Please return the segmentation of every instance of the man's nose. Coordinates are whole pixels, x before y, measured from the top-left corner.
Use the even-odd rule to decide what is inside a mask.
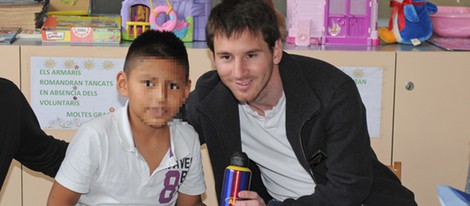
[[[247,72],[246,63],[242,60],[244,59],[239,59],[235,60],[233,71],[233,75],[236,77],[240,77],[238,78],[245,76]]]

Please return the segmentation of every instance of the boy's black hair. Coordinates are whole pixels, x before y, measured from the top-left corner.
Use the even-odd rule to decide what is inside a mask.
[[[245,31],[249,31],[253,35],[261,35],[272,51],[276,41],[282,38],[279,31],[277,18],[276,15],[275,10],[264,1],[260,0],[225,0],[212,9],[206,26],[206,36],[207,44],[211,51],[214,52],[214,36],[220,36],[229,38],[235,35],[239,35]]]
[[[190,79],[189,78],[189,64],[187,52],[183,42],[173,33],[164,31],[163,32],[154,30],[147,30],[138,36],[132,43],[129,47],[125,60],[124,67],[124,71],[128,76],[132,66],[137,59],[144,57],[152,57],[162,59],[169,59],[174,60],[181,65],[184,71],[186,80]]]

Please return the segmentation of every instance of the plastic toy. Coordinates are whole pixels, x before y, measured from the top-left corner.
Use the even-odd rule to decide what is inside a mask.
[[[153,10],[150,15],[150,24],[152,29],[162,31],[173,31],[176,27],[176,26],[178,19],[176,13],[171,7],[167,6],[158,6],[153,9]],[[160,13],[165,13],[169,15],[169,20],[164,23],[161,25],[157,24],[156,19]]]
[[[352,0],[334,1],[332,0],[327,2],[325,12],[325,26],[323,44],[347,44],[370,45],[374,42],[370,39],[373,38],[377,39],[377,36],[373,32],[377,28],[375,24],[377,16],[372,19],[372,10],[378,2],[370,0]]]
[[[170,4],[171,3],[179,19],[183,19],[190,24],[188,30],[188,31],[192,32],[191,38],[195,41],[206,41],[205,33],[205,29],[208,18],[210,13],[211,8],[211,0],[170,0]],[[166,5],[166,0],[155,0],[160,5]],[[184,27],[184,24],[177,24],[176,29],[177,30],[181,27]],[[178,31],[173,31],[178,35],[179,32],[184,32],[184,30],[180,30]]]
[[[288,36],[285,42],[292,43],[298,46],[305,46],[323,44],[343,44],[366,45],[379,45],[377,30],[377,18],[378,4],[377,0],[327,0],[323,1],[301,0],[287,0],[287,18]]]
[[[205,41],[205,28],[211,7],[211,0],[124,0],[122,3],[121,13],[122,19],[122,27],[123,39],[128,40],[133,40],[143,31],[147,29],[151,29],[171,31],[177,36],[185,42],[198,41]],[[144,20],[135,21],[134,16],[144,17]],[[147,9],[134,9],[137,7],[143,7]]]
[[[397,43],[417,45],[431,37],[433,32],[432,23],[429,15],[433,13],[437,12],[437,6],[424,0],[392,0],[389,6],[393,8],[388,28],[379,28],[379,36],[385,43]]]
[[[169,0],[164,0],[160,1],[155,1],[162,6],[157,6],[154,10],[160,10],[159,7],[163,10],[159,12],[162,13],[166,11],[166,15],[159,16],[155,16],[155,19],[151,14],[151,21],[156,20],[157,22],[161,22],[161,24],[155,24],[152,29],[171,31],[177,36],[185,42],[189,42],[193,41],[194,33],[193,35],[194,25],[194,20],[192,12],[186,12],[186,7],[192,8],[193,4],[188,4],[194,0],[183,0],[178,1],[174,0],[172,4]],[[153,14],[158,12],[152,12]]]
[[[295,44],[299,46],[317,45],[321,43],[322,35],[323,37],[325,3],[323,1],[301,0],[287,0],[287,6],[286,10],[287,16],[287,24],[288,34],[286,40],[287,43]]]
[[[139,35],[146,30],[150,29],[149,17],[150,13],[150,1],[146,0],[126,0],[122,2],[121,14],[122,20],[121,25],[122,38],[125,40],[133,40]]]

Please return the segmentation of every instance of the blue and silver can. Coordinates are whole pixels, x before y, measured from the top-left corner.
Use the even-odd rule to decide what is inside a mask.
[[[248,167],[248,159],[246,153],[235,152],[231,158],[230,165],[225,169],[222,193],[219,206],[232,206],[239,200],[238,195],[239,192],[245,190],[250,190],[251,178],[251,171]]]

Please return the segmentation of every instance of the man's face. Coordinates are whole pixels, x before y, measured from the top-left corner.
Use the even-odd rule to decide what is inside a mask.
[[[263,93],[271,78],[275,64],[279,63],[280,59],[275,56],[280,52],[282,53],[281,48],[274,47],[274,56],[267,43],[263,40],[262,35],[252,35],[249,31],[245,31],[239,35],[234,35],[230,38],[220,35],[216,35],[214,39],[214,45],[213,62],[222,81],[231,91],[238,101],[249,103],[255,101]]]

